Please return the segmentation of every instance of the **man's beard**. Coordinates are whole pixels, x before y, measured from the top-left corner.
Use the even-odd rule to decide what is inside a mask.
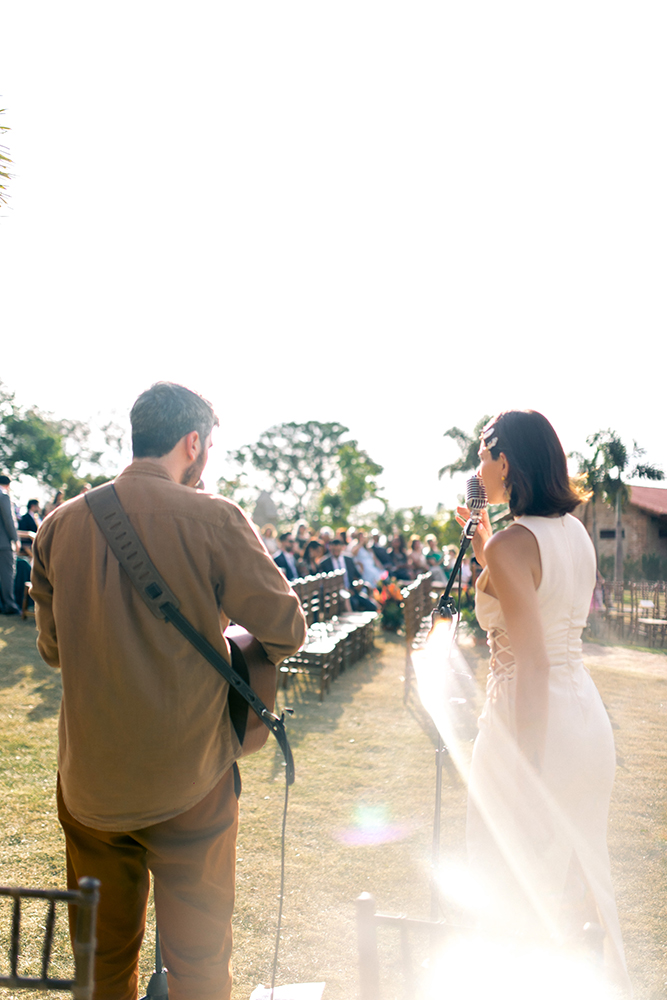
[[[180,482],[184,485],[195,488],[199,482],[208,457],[206,452],[203,448],[202,451],[191,465],[186,468],[182,475]]]

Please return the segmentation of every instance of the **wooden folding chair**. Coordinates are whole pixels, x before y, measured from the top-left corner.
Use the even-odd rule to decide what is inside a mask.
[[[422,951],[432,958],[447,934],[459,929],[443,922],[412,919],[405,916],[392,916],[376,912],[376,904],[373,896],[365,892],[356,899],[357,936],[360,984],[359,1000],[382,1000],[381,980],[377,933],[379,927],[391,928],[399,934],[400,948],[392,948],[394,956],[400,955],[399,963],[403,989],[399,992],[397,983],[392,982],[391,996],[403,994],[407,999],[417,995],[416,982],[424,965],[415,955],[414,940],[417,935],[427,939]]]
[[[0,896],[13,899],[11,931],[9,938],[9,975],[0,976],[0,987],[14,989],[48,990],[69,991],[78,1000],[92,1000],[94,985],[95,927],[100,882],[92,878],[81,878],[78,890],[53,890],[0,887]],[[41,952],[41,974],[37,976],[22,975],[19,971],[19,961],[21,954],[21,923],[22,901],[27,899],[42,899],[48,902],[44,923],[44,935]],[[75,974],[73,979],[65,979],[49,976],[57,902],[65,902],[75,909],[75,932],[73,947]]]
[[[627,627],[632,628],[634,617],[634,600],[637,593],[636,588],[631,585],[628,589],[629,595],[629,601],[626,595],[626,588],[624,582],[614,582],[605,585],[605,600],[606,610],[604,615],[605,619],[610,625],[617,626],[621,638],[623,638]]]
[[[408,701],[411,685],[415,676],[412,655],[413,650],[423,648],[431,627],[431,620],[430,615],[432,610],[431,589],[431,573],[429,572],[420,576],[413,582],[402,590],[404,601],[403,609],[406,640],[406,656],[404,676],[404,704]]]
[[[638,641],[645,637],[649,646],[655,648],[656,640],[659,635],[663,649],[667,630],[667,617],[660,613],[661,602],[660,583],[649,585],[640,586],[638,605],[638,612],[634,624],[634,638]]]

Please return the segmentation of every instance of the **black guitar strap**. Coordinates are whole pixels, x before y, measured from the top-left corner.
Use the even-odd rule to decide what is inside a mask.
[[[295,776],[292,752],[285,732],[284,715],[279,717],[272,713],[246,682],[179,610],[179,602],[153,564],[130,522],[117,496],[113,482],[86,492],[85,498],[96,521],[118,561],[155,617],[171,622],[182,634],[248,704],[276,738],[285,758],[287,785],[293,784]]]

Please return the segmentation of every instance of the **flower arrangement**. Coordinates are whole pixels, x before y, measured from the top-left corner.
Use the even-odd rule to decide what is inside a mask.
[[[403,611],[403,599],[401,590],[395,579],[386,576],[378,580],[373,596],[380,607],[383,628],[388,631],[397,632],[403,624],[404,620]]]

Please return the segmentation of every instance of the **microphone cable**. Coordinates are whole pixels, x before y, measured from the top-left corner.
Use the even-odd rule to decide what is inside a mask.
[[[270,1000],[273,1000],[277,970],[279,952],[285,884],[286,829],[287,815],[289,793],[289,782],[287,772],[286,775],[285,794],[283,812],[281,838],[281,863],[280,886],[279,905],[274,957],[272,971]]]

